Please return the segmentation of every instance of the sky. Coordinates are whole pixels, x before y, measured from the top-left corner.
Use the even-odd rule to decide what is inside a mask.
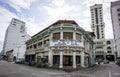
[[[6,30],[10,23],[12,18],[16,18],[21,20],[25,22],[26,23],[26,27],[27,33],[31,36],[35,34],[48,26],[58,20],[64,19],[69,20],[75,20],[79,25],[80,26],[84,29],[88,31],[91,31],[91,21],[90,6],[94,5],[95,4],[103,4],[103,16],[105,24],[105,36],[108,40],[109,39],[113,38],[113,33],[111,20],[110,9],[110,3],[118,0],[0,0],[0,51],[2,50],[3,46],[4,39]]]

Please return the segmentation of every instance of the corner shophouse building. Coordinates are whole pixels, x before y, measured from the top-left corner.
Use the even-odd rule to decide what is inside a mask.
[[[49,26],[33,36],[32,37],[31,39],[26,42],[27,48],[26,55],[25,53],[25,58],[26,62],[35,61],[35,63],[39,62],[39,59],[44,57],[45,58],[46,58],[49,65],[49,67],[54,67],[63,68],[67,66],[69,66],[73,68],[84,67],[88,67],[86,66],[93,65],[94,63],[94,52],[93,47],[94,43],[92,39],[94,38],[94,33],[92,32],[88,32],[83,29],[73,20],[58,20],[58,21]]]

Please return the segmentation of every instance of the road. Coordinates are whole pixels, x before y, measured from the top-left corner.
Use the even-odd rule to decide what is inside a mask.
[[[105,65],[105,64],[95,66],[95,67],[89,68],[85,68],[83,69],[82,67],[82,69],[71,72],[67,72],[62,70],[51,69],[45,68],[39,68],[26,65],[18,64],[13,63],[4,61],[0,61],[0,77],[120,77],[120,66],[115,65],[114,63],[108,64]]]
[[[111,64],[104,64],[98,65],[92,68],[88,68],[82,69],[81,70],[72,72],[72,74],[76,74],[85,75],[92,77],[120,77],[120,66],[119,66],[114,63],[109,63]]]

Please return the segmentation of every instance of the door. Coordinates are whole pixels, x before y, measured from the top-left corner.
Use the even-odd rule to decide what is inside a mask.
[[[66,66],[72,66],[73,62],[73,60],[72,56],[63,56],[63,65]]]

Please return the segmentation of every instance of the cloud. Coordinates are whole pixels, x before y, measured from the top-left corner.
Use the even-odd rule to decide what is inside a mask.
[[[41,7],[40,5],[39,9],[41,12],[41,9],[45,12],[47,17],[45,18],[48,19],[43,22],[46,23],[42,25],[47,25],[47,27],[50,23],[51,24],[60,19],[74,19],[78,17],[79,15],[80,14],[76,11],[80,11],[77,9],[76,8],[74,5],[71,5],[66,2],[64,1],[66,0],[51,0],[53,1],[49,2],[50,3]]]
[[[43,28],[39,25],[33,22],[35,22],[35,21],[34,17],[33,17],[23,20],[27,23],[26,24],[27,33],[31,35],[29,36],[31,36],[42,30]]]
[[[31,4],[36,1],[38,0],[18,0],[20,1],[16,0],[8,0],[8,2],[7,3],[11,6],[17,10],[15,11],[21,12],[21,9],[30,9]]]
[[[0,7],[0,19],[1,17],[0,22],[0,52],[2,50],[3,46],[4,39],[6,30],[10,23],[12,18],[16,18],[25,22],[26,24],[26,26],[28,34],[33,35],[40,31],[42,28],[39,26],[41,25],[39,25],[33,22],[35,22],[35,17],[30,17],[28,18],[22,17],[22,19],[18,17],[13,13],[12,13],[6,9],[2,7]]]

